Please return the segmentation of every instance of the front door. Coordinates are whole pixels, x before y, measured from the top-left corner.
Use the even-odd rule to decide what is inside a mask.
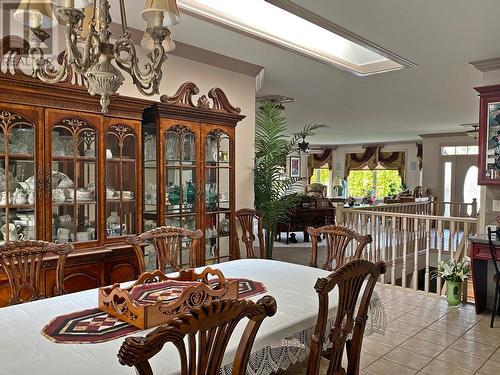
[[[477,199],[478,209],[479,207],[479,187],[477,183],[478,178],[477,155],[471,154],[456,154],[454,155],[442,155],[442,160],[441,165],[443,173],[442,188],[441,194],[444,202],[462,202],[471,203],[474,197]],[[445,205],[440,213],[446,216],[465,216],[465,213],[460,212],[456,212],[460,206],[458,205]],[[468,209],[470,212],[471,208],[469,205]]]

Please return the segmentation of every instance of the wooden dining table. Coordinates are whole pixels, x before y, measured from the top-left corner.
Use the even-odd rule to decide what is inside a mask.
[[[41,334],[43,327],[56,317],[61,315],[96,307],[97,303],[97,289],[94,289],[0,309],[0,375],[48,375],[67,374],[71,375],[104,374],[135,374],[134,369],[120,365],[116,357],[124,337],[107,342],[91,344],[69,344],[54,343]],[[235,278],[246,278],[263,283],[268,292],[249,298],[255,301],[267,294],[273,296],[277,302],[277,314],[264,320],[252,349],[252,353],[268,353],[273,348],[283,349],[283,345],[304,345],[298,341],[289,340],[315,325],[318,306],[317,296],[313,288],[316,280],[330,273],[324,270],[271,260],[243,259],[209,266],[221,270],[226,277]],[[179,361],[177,352],[172,345],[166,345],[161,352],[151,360],[152,366],[155,374],[173,374],[179,372]],[[243,322],[236,329],[228,345],[224,361],[227,368],[233,360],[235,351],[244,326]],[[334,289],[330,299],[330,314],[335,314],[337,297]],[[148,331],[137,331],[130,336],[144,336]],[[287,358],[284,363],[293,361],[293,358]]]

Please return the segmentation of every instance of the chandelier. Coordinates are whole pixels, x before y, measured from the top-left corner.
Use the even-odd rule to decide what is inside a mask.
[[[125,79],[119,68],[130,75],[133,83],[141,93],[148,96],[158,94],[162,75],[162,66],[167,58],[167,53],[174,49],[175,45],[171,38],[169,27],[179,23],[180,16],[176,0],[146,0],[141,16],[147,23],[145,33],[141,45],[149,50],[146,62],[140,62],[127,25],[125,0],[118,0],[120,10],[122,34],[115,43],[111,43],[111,20],[109,0],[66,0],[62,1],[38,0],[22,0],[13,17],[28,26],[31,32],[29,57],[32,62],[32,76],[48,83],[58,83],[65,79],[71,71],[84,77],[90,95],[99,95],[102,112],[107,113],[110,102],[110,96],[116,93]],[[41,46],[50,35],[42,29],[52,27],[52,11],[59,24],[65,26],[64,38],[66,47],[58,66],[45,57]]]
[[[299,150],[300,152],[309,153],[309,143],[305,141],[306,136],[304,135],[302,135],[302,142],[299,142],[298,144]]]

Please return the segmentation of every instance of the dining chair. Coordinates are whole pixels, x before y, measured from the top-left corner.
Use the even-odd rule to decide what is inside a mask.
[[[189,250],[189,267],[194,268],[197,264],[196,250],[199,242],[203,235],[202,231],[198,229],[194,231],[177,227],[163,226],[148,231],[136,236],[128,236],[127,241],[133,246],[138,262],[140,275],[146,271],[146,266],[144,256],[144,248],[149,245],[153,246],[156,257],[156,268],[163,271],[169,266],[173,272],[179,271],[183,265],[180,262],[183,240],[190,239]]]
[[[179,315],[167,323],[155,329],[144,337],[132,337],[126,338],[118,353],[119,362],[123,365],[134,366],[138,375],[152,375],[153,373],[149,360],[161,350],[166,343],[171,343],[177,348],[180,359],[180,375],[197,374],[217,375],[220,369],[227,345],[233,333],[234,329],[244,317],[249,319],[241,338],[235,354],[232,370],[232,375],[245,375],[252,346],[259,328],[265,318],[273,316],[276,312],[277,308],[275,299],[270,296],[264,296],[256,303],[250,300],[225,299],[209,303],[194,308],[188,312]]]
[[[500,311],[500,273],[498,263],[497,265],[496,253],[492,239],[492,232],[490,227],[488,227],[488,242],[493,264],[495,270],[495,274],[493,279],[495,284],[495,293],[494,302],[492,310],[492,314],[491,318],[490,327],[493,328],[494,321],[495,317]]]
[[[257,222],[257,235],[259,243],[259,255],[261,259],[265,259],[265,254],[263,228],[262,216],[261,212],[254,209],[246,208],[236,211],[236,216],[239,222],[241,229],[241,239],[245,245],[247,258],[256,258],[254,251],[254,244],[256,237],[254,233],[254,223]],[[241,249],[239,240],[240,236],[238,234],[238,247],[240,256],[241,258]]]
[[[44,258],[48,255],[53,255],[57,256],[57,260],[55,272],[55,280],[54,295],[59,295],[64,293],[64,267],[67,255],[74,251],[74,247],[71,243],[58,244],[42,241],[28,240],[8,242],[0,246],[0,262],[4,272],[7,276],[9,284],[9,300],[7,305],[13,305],[40,299],[45,297],[42,287],[41,276],[41,269]]]
[[[349,258],[350,260],[359,259],[362,255],[362,253],[367,244],[371,243],[372,239],[371,235],[362,235],[344,226],[330,225],[319,227],[319,228],[308,227],[307,230],[311,238],[312,244],[312,251],[310,263],[310,266],[317,267],[318,245],[318,236],[323,236],[326,240],[327,246],[327,256],[322,268],[330,271],[338,268],[346,262],[346,250],[351,241],[355,240],[357,244],[354,248],[353,254]],[[335,261],[335,265],[331,264]]]
[[[333,375],[346,374],[355,375],[359,374],[359,369],[362,343],[370,300],[378,278],[387,270],[384,262],[379,262],[375,264],[363,259],[358,259],[344,265],[325,278],[319,278],[314,287],[318,295],[319,301],[319,308],[317,321],[311,342],[311,347],[307,364],[307,375],[318,375],[321,357],[326,355],[329,362],[326,375]],[[338,307],[333,325],[328,335],[333,346],[326,353],[322,353],[326,332],[329,304],[329,294],[335,287],[338,292]],[[347,372],[342,366],[342,360],[345,349],[347,356]],[[362,291],[362,295],[358,306],[358,300]]]

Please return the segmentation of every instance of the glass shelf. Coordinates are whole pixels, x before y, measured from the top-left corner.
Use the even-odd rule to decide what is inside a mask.
[[[120,163],[118,162],[130,163],[134,163],[138,162],[134,159],[128,158],[107,158],[106,161],[109,162]]]
[[[97,158],[96,157],[80,156],[57,156],[53,155],[52,158],[53,161],[74,161],[74,160],[78,161],[89,162],[96,162]]]
[[[56,206],[54,207],[60,206],[64,206],[83,205],[93,205],[97,204],[97,201],[65,201],[67,202],[56,203],[52,203],[52,206]]]

